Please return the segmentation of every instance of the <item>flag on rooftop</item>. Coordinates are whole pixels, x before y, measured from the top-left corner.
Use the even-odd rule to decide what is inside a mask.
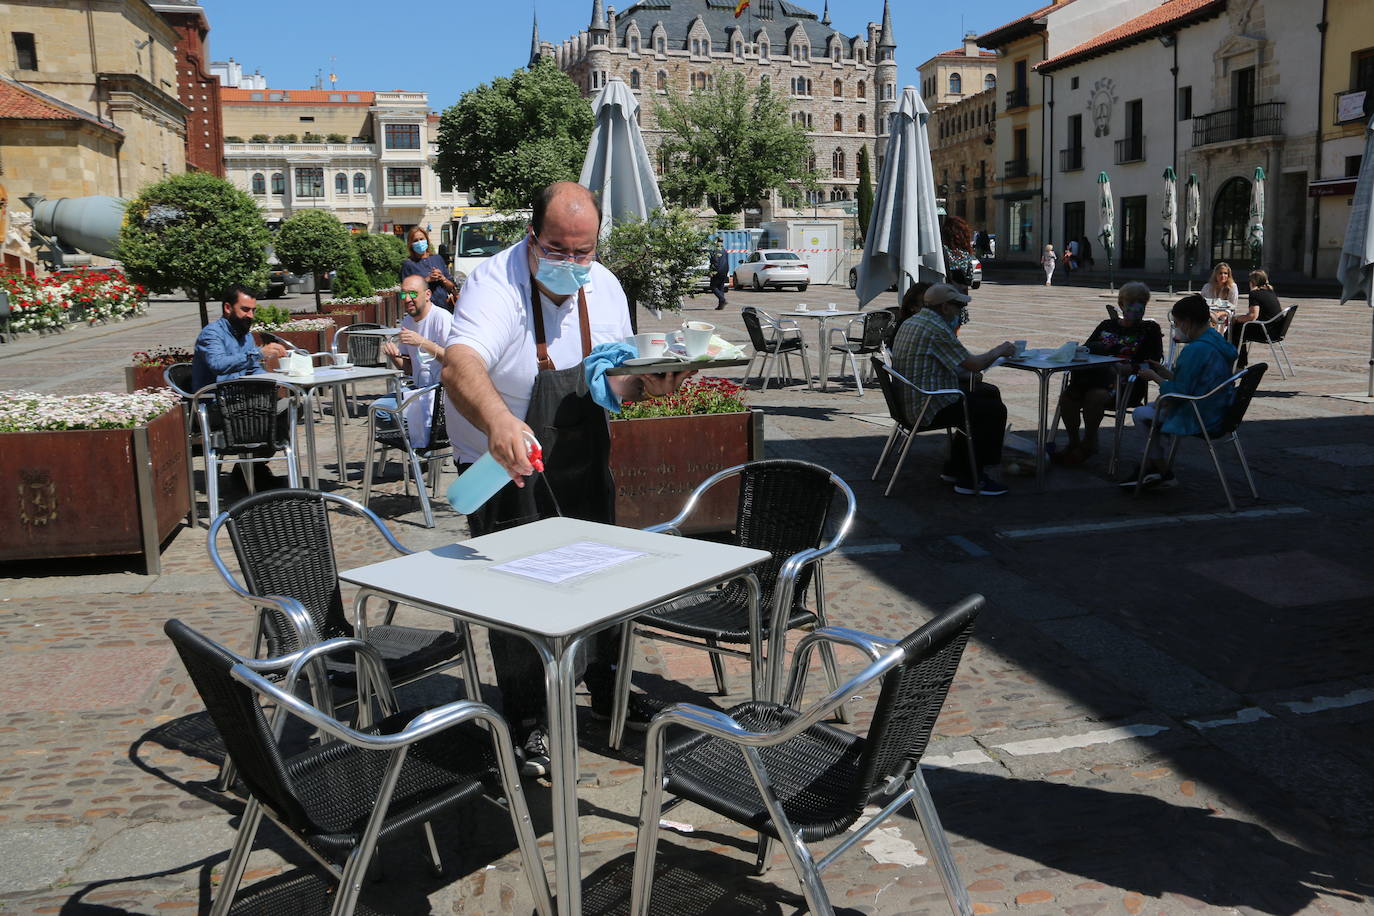
[[[736,5],[734,12],[734,16],[737,20],[750,5],[750,0],[740,0]]]

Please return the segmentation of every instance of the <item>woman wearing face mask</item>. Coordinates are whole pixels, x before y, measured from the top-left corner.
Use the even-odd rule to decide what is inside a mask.
[[[1150,295],[1149,289],[1143,282],[1133,281],[1122,285],[1118,295],[1121,318],[1113,317],[1100,323],[1087,340],[1087,348],[1094,355],[1123,357],[1131,362],[1074,371],[1060,401],[1060,410],[1068,436],[1068,447],[1054,456],[1055,463],[1071,466],[1079,464],[1098,451],[1098,431],[1108,404],[1113,402],[1117,385],[1148,361],[1163,359],[1163,337],[1158,323],[1143,318]],[[1128,396],[1127,406],[1135,406],[1144,400],[1147,385],[1138,379]],[[1080,441],[1080,418],[1084,430]]]
[[[1173,393],[1197,395],[1211,391],[1231,376],[1237,350],[1211,326],[1208,301],[1201,295],[1191,295],[1177,301],[1171,311],[1177,337],[1190,345],[1182,349],[1172,370],[1153,360],[1137,374],[1140,378],[1159,383],[1161,394]],[[1143,457],[1138,473],[1129,477],[1120,486],[1133,489],[1138,479],[1143,487],[1173,486],[1174,478],[1165,461],[1161,434],[1156,436],[1149,454]],[[1185,406],[1172,407],[1162,420],[1161,432],[1173,435],[1196,435],[1201,431],[1193,410]],[[1209,432],[1218,426],[1231,402],[1232,390],[1228,387],[1196,405]],[[1143,448],[1148,438],[1150,427],[1159,418],[1158,401],[1136,408],[1132,416]]]
[[[428,284],[431,294],[431,303],[450,312],[455,309],[453,301],[457,294],[457,287],[443,261],[432,247],[427,233],[423,227],[417,225],[411,229],[407,236],[408,256],[402,263],[401,279],[414,275],[422,276]]]

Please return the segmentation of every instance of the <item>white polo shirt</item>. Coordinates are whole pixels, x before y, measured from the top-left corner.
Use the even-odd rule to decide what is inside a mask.
[[[533,315],[528,305],[530,286],[526,239],[488,259],[470,274],[458,298],[446,346],[461,344],[472,348],[484,362],[492,384],[514,416],[524,421],[538,370]],[[621,341],[632,334],[626,297],[616,277],[600,263],[592,263],[589,283],[583,288],[587,302],[592,345]],[[540,293],[549,356],[558,370],[578,365],[583,358],[577,309],[578,297],[575,293],[559,305]],[[448,430],[459,462],[472,463],[488,449],[486,436],[461,416],[450,400],[446,400]]]

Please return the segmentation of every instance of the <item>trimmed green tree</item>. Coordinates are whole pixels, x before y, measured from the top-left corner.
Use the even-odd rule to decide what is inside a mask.
[[[352,241],[365,270],[374,287],[379,288],[387,288],[396,285],[399,281],[401,264],[406,255],[404,242],[394,234],[386,233],[359,233],[352,236]]]
[[[349,232],[333,214],[327,211],[310,209],[298,211],[282,223],[275,242],[275,251],[282,264],[295,273],[309,273],[314,276],[316,310],[319,311],[323,276],[326,272],[341,268],[354,254]]]
[[[751,89],[742,74],[717,71],[710,87],[687,95],[670,94],[657,109],[658,126],[666,132],[657,154],[664,159],[660,188],[665,199],[683,207],[697,207],[704,200],[719,213],[737,213],[774,190],[790,194],[818,188],[817,174],[807,166],[813,147],[805,128],[791,121],[786,101],[763,83]]]
[[[253,198],[227,181],[203,172],[179,174],[149,186],[128,204],[119,242],[119,257],[129,278],[160,294],[180,288],[198,300],[202,327],[208,322],[207,301],[235,282],[256,289],[265,288],[268,272],[265,250],[269,242],[269,231]]]
[[[582,96],[579,87],[547,57],[529,69],[516,70],[510,77],[501,77],[468,92],[443,113],[439,128],[436,173],[451,186],[467,190],[473,202],[501,209],[527,208],[540,189],[555,181],[578,179],[594,123],[590,105]]]
[[[636,306],[641,305],[650,309],[679,310],[682,297],[692,295],[701,276],[708,233],[696,225],[689,214],[681,209],[655,210],[646,221],[631,220],[616,223],[598,248],[599,259],[619,280],[630,303],[631,318],[637,328]]]
[[[866,237],[874,205],[874,193],[871,176],[870,162],[867,145],[860,147],[858,163],[857,215],[859,226],[859,233],[861,240],[866,242]]]
[[[375,288],[355,250],[351,255],[339,268],[332,286],[333,298],[351,298],[366,299],[375,296]]]

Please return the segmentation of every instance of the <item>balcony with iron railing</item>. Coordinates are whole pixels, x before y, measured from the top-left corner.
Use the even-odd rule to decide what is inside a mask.
[[[1200,146],[1251,138],[1283,134],[1284,102],[1267,102],[1241,108],[1228,108],[1193,118],[1193,146]]]
[[[1082,170],[1083,166],[1083,156],[1084,148],[1080,146],[1063,149],[1059,151],[1060,160],[1059,165],[1061,172],[1065,172]]]
[[[1020,86],[1006,91],[1006,110],[1010,110],[1029,106],[1029,86]]]
[[[1131,136],[1115,141],[1115,163],[1120,164],[1142,162],[1145,158],[1145,141],[1143,136]]]
[[[1026,157],[1007,161],[1004,164],[1004,178],[1008,180],[1028,178],[1030,174],[1029,167],[1029,161]]]

